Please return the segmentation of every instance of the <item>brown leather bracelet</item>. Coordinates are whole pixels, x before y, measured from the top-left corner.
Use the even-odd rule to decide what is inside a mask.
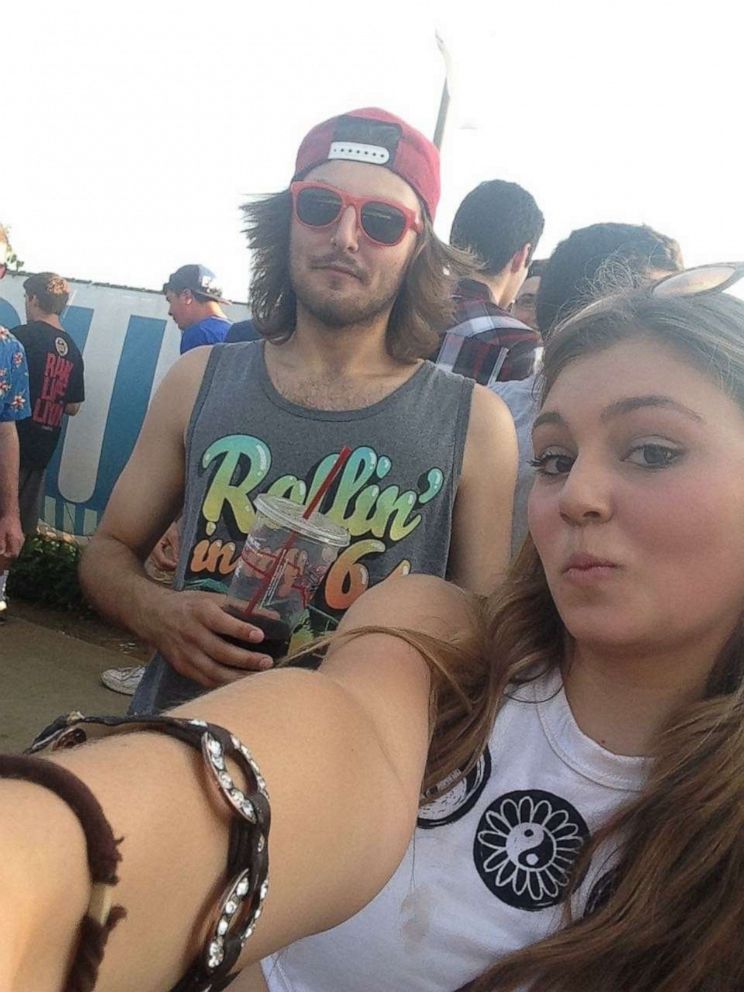
[[[235,978],[233,969],[262,912],[268,888],[268,836],[270,825],[270,805],[265,783],[251,754],[238,738],[222,727],[196,719],[187,720],[168,717],[85,718],[76,713],[61,718],[39,736],[30,750],[36,752],[50,746],[53,750],[74,747],[90,739],[124,731],[152,731],[172,736],[198,750],[204,759],[209,779],[233,815],[231,823],[225,888],[213,914],[205,946],[195,957],[183,978],[173,987],[172,992],[220,992]],[[69,982],[81,969],[79,952],[64,992],[90,992],[94,986],[103,951],[102,945],[94,969],[88,968],[91,983],[74,985]],[[20,757],[16,760],[57,769],[79,784],[95,804],[110,833],[110,827],[90,790],[69,771],[42,759]],[[225,763],[228,757],[242,770],[248,789],[237,787]],[[76,813],[88,835],[89,828],[98,836],[93,819],[87,829],[87,806]],[[107,914],[108,932],[124,913],[119,906]],[[87,932],[85,928],[81,938],[82,957],[87,958]],[[67,802],[68,786],[66,794],[58,793]],[[25,773],[13,777],[28,778]]]
[[[28,781],[52,791],[68,805],[79,821],[85,834],[88,864],[93,884],[88,907],[81,923],[78,948],[63,992],[91,992],[94,986],[109,934],[119,920],[126,915],[122,906],[112,906],[112,891],[117,882],[116,867],[121,858],[113,832],[98,801],[86,784],[66,768],[44,759],[22,755],[0,755],[0,777]]]

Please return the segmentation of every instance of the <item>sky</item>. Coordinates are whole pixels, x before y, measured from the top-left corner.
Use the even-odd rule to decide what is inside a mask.
[[[741,33],[733,23],[734,3],[715,0],[683,8],[656,0],[608,4],[581,0],[511,2],[388,0],[249,3],[80,0],[68,4],[38,0],[34,4],[5,6],[1,20],[3,100],[0,110],[0,222],[10,227],[13,246],[29,271],[55,270],[69,277],[158,289],[170,272],[183,263],[200,261],[216,271],[229,298],[246,300],[250,261],[242,232],[239,205],[251,196],[287,187],[298,143],[309,128],[327,116],[373,104],[395,112],[429,135],[433,134],[445,70],[434,32],[446,41],[453,97],[442,151],[442,199],[435,228],[444,239],[460,199],[483,178],[516,180],[535,196],[547,220],[537,255],[543,257],[574,228],[600,221],[647,223],[680,240],[687,264],[744,258],[744,200],[741,189]]]

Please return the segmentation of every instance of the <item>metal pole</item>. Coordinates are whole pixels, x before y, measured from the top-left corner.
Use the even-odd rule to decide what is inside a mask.
[[[433,140],[434,145],[439,149],[441,149],[450,101],[449,92],[446,75],[445,77],[440,102],[438,115]]]

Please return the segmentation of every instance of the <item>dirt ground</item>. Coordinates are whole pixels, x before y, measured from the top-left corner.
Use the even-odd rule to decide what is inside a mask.
[[[149,648],[125,630],[112,626],[92,613],[80,614],[70,611],[49,607],[32,601],[14,598],[11,604],[12,615],[28,622],[52,629],[57,632],[122,654],[132,659],[132,664],[147,660],[150,653]],[[128,664],[123,660],[122,665]]]

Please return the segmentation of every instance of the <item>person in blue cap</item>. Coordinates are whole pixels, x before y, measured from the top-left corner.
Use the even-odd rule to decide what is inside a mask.
[[[162,288],[169,306],[169,313],[182,333],[180,349],[181,354],[201,345],[211,345],[224,341],[232,324],[223,311],[221,305],[230,303],[222,297],[222,291],[213,272],[201,264],[188,264],[182,266],[170,275]]]

